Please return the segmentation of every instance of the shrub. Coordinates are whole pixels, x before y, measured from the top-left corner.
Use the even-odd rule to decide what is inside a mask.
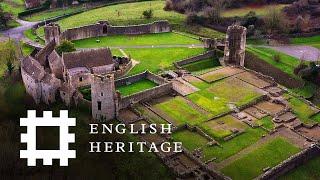
[[[66,40],[64,41],[58,46],[56,48],[57,53],[61,56],[63,52],[71,52],[76,51],[75,45],[71,42]]]
[[[143,12],[143,16],[147,19],[149,19],[153,17],[153,10],[149,9],[151,10],[146,10]]]
[[[275,54],[274,56],[273,54],[273,60],[276,62],[280,62],[281,59],[279,54]]]

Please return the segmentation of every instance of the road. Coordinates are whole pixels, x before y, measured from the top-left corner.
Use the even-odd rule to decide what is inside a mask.
[[[286,45],[282,46],[263,46],[265,47],[273,49],[297,58],[300,59],[302,59],[308,61],[318,61],[320,58],[320,50],[316,48],[311,46],[301,45]]]

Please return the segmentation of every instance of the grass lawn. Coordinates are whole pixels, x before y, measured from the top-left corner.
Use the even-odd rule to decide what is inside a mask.
[[[115,5],[108,6],[87,11],[64,19],[57,22],[61,25],[63,30],[69,28],[71,28],[95,23],[100,20],[105,20],[109,21],[112,25],[123,25],[147,23],[152,22],[158,20],[168,20],[175,30],[196,34],[201,36],[218,37],[224,37],[223,34],[211,29],[206,28],[199,26],[192,27],[185,25],[185,15],[177,13],[173,11],[164,11],[163,8],[165,5],[165,1],[156,0],[158,1],[148,1],[131,3],[127,3]],[[148,19],[145,19],[142,14],[146,9],[152,9],[154,14],[152,18]],[[43,35],[43,27],[37,33],[42,37]]]
[[[181,130],[173,133],[172,136],[174,142],[182,142],[183,147],[184,147],[190,151],[192,151],[196,149],[204,146],[209,142],[206,138],[195,132],[189,131],[191,130]]]
[[[273,122],[272,123],[272,118],[271,116],[267,116],[265,117],[264,117],[256,122],[258,123],[256,124],[260,125],[269,130],[273,130],[275,126]]]
[[[216,58],[210,58],[206,59],[192,63],[188,64],[182,67],[189,71],[196,74],[199,72],[202,72],[216,67],[220,66],[220,63],[218,59]]]
[[[213,83],[211,87],[207,89],[208,91],[221,98],[225,99],[229,102],[233,103],[238,106],[241,106],[249,103],[258,98],[262,95],[259,91],[260,90],[256,88],[251,85],[244,82],[238,79],[234,78],[228,78],[228,79]]]
[[[24,43],[20,43],[21,47],[22,47],[22,51],[24,56],[28,56],[29,55],[33,52],[34,48]]]
[[[318,36],[307,37],[303,37],[293,38],[291,39],[291,43],[301,45],[309,45],[317,48],[320,49],[320,35],[316,35]]]
[[[17,14],[23,11],[24,9],[25,11],[24,1],[20,0],[13,0],[15,1],[7,0],[2,1],[4,2],[0,2],[1,7],[2,7],[5,12],[9,12],[13,14],[15,16],[19,15]]]
[[[317,85],[316,85],[311,82],[306,81],[305,85],[301,88],[299,88],[291,89],[292,92],[300,96],[302,96],[307,99],[312,97],[317,90],[318,89]]]
[[[320,179],[320,157],[316,157],[316,158],[309,160],[306,164],[302,165],[291,171],[287,174],[278,179],[282,180],[292,180],[296,179],[303,180],[316,180]]]
[[[153,123],[158,124],[168,124],[168,122],[163,119],[155,114],[145,107],[139,104],[138,105],[134,107],[138,112],[139,112],[145,117]]]
[[[134,35],[121,35],[107,36],[94,38],[90,38],[86,39],[73,41],[74,42],[76,47],[79,48],[95,48],[99,47],[120,46],[133,46],[154,45],[160,45],[181,44],[201,44],[200,40],[193,39],[189,37],[179,34],[171,32],[167,33],[154,34]],[[97,44],[96,40],[100,40],[99,44],[98,42]]]
[[[299,78],[294,74],[294,68],[298,66],[300,62],[299,61],[297,58],[290,56],[280,52],[278,52],[274,50],[269,48],[259,47],[253,47],[251,46],[247,48],[247,50],[248,52],[253,54],[270,64],[286,73],[295,78]],[[277,62],[273,60],[274,55],[278,55],[276,54],[280,55],[280,62]]]
[[[24,36],[31,40],[35,42],[39,42],[37,43],[44,45],[45,43],[46,42],[42,39],[37,37],[37,36],[33,31],[32,29],[29,29],[23,32]]]
[[[205,89],[199,91],[194,93],[187,96],[192,102],[203,108],[209,112],[211,112],[213,116],[217,115],[230,111],[230,109],[227,105],[227,103],[226,99],[216,96]]]
[[[254,129],[248,126],[245,131],[245,132],[239,135],[228,141],[222,141],[220,142],[221,148],[220,146],[216,146],[208,147],[203,148],[204,159],[205,161],[210,160],[213,158],[217,158],[213,161],[218,162],[220,162],[229,157],[235,154],[258,141],[260,139],[261,139],[262,135],[265,135],[266,133],[263,129],[259,128]]]
[[[63,9],[64,8],[59,8],[51,10],[42,11],[42,12],[35,13],[29,16],[24,16],[26,17],[22,18],[28,21],[40,21],[49,19],[55,17],[60,16],[71,13],[79,11],[83,9],[82,5],[75,7],[70,7]]]
[[[292,108],[294,113],[299,119],[302,122],[306,124],[313,124],[317,123],[315,121],[311,119],[311,115],[312,116],[316,113],[315,109],[312,108],[307,104],[301,100],[295,97],[288,95],[286,95],[287,98],[291,108]]]
[[[250,12],[251,11],[255,12],[257,16],[263,16],[267,15],[267,14],[270,9],[282,10],[286,5],[279,4],[277,5],[267,5],[254,7],[250,6],[240,8],[230,9],[225,10],[222,14],[223,17],[227,17],[244,16]]]
[[[200,125],[200,126],[207,134],[211,136],[215,139],[220,141],[224,138],[233,134],[232,129],[236,128],[238,130],[242,130],[246,129],[247,126],[241,122],[230,115],[228,115],[220,118],[205,122],[201,124]]]
[[[189,124],[193,125],[198,124],[208,119],[207,115],[203,114],[192,107],[182,98],[182,97],[178,96],[168,101],[154,105],[154,107],[164,112],[165,113],[177,123],[174,123],[180,125],[185,124]]]
[[[276,165],[290,156],[300,151],[300,149],[282,138],[278,137],[265,144],[249,153],[245,155],[241,158],[228,165],[222,169],[222,172],[227,175],[236,180],[243,180],[252,179],[258,176],[262,173],[264,168],[268,167],[272,167]]]
[[[148,48],[146,49],[124,49],[125,53],[133,59],[140,62],[129,72],[129,75],[131,75],[143,72],[147,70],[148,70],[154,73],[157,73],[162,70],[165,70],[174,68],[173,66],[173,62],[177,61],[193,56],[203,53],[206,49],[198,48]]]
[[[157,86],[157,84],[152,81],[151,81],[147,79],[143,79],[145,80],[141,80],[132,84],[118,87],[116,89],[120,92],[121,96],[126,96],[134,94],[144,90],[152,88]]]

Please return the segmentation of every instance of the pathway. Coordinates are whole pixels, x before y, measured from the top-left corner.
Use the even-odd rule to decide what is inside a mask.
[[[5,31],[1,32],[4,36],[12,38],[18,41],[23,40],[24,36],[25,37],[23,33],[27,30],[30,29],[38,24],[40,22],[30,22],[18,19],[15,20],[22,26],[20,26],[15,28],[9,29]]]
[[[299,59],[303,59],[307,61],[318,61],[320,58],[320,50],[314,47],[305,45],[286,45],[282,46],[262,46],[265,47],[270,48],[275,50],[297,58]]]

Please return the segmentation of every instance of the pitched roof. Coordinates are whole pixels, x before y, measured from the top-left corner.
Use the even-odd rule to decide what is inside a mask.
[[[85,50],[68,53],[63,53],[62,57],[63,57],[64,64],[66,68],[66,69],[70,69],[80,67],[85,67],[89,69],[93,67],[97,67],[106,65],[113,64],[113,60],[111,52],[109,48],[101,48],[99,49],[95,49]]]
[[[23,70],[35,79],[37,80],[41,80],[43,77],[45,72],[44,69],[39,62],[34,59],[30,56],[28,56],[22,60],[22,66]]]

